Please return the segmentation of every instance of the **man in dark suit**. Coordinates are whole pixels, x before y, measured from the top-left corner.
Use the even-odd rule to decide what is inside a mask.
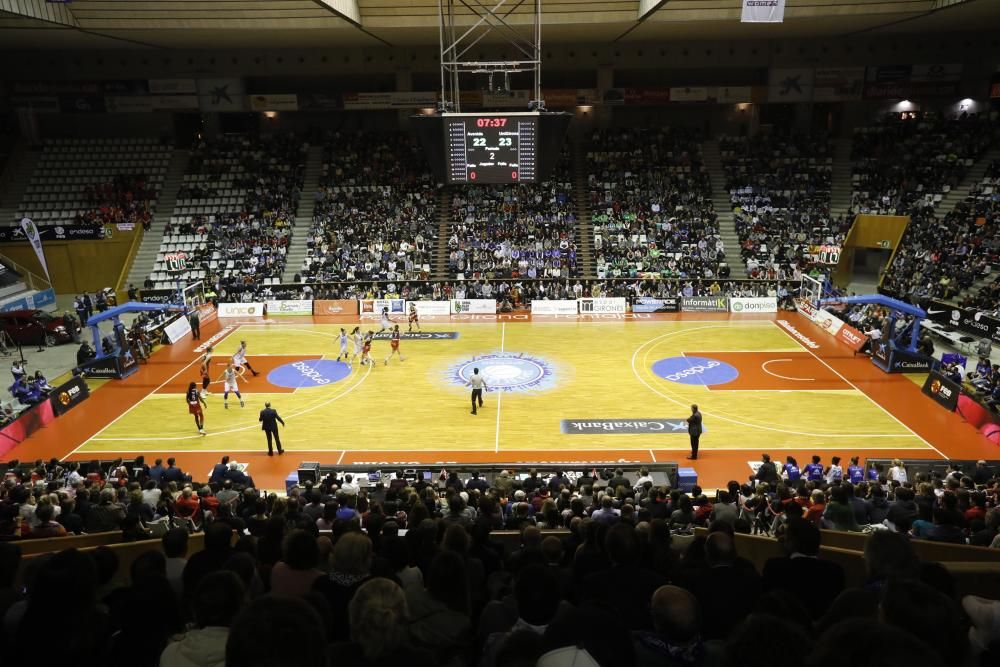
[[[284,422],[278,414],[271,406],[270,402],[265,402],[265,408],[260,413],[259,420],[262,424],[262,429],[266,434],[268,446],[268,455],[273,456],[272,438],[276,444],[279,455],[283,454],[277,423],[281,423],[284,427]]]
[[[780,480],[775,464],[771,460],[770,456],[765,452],[762,456],[762,463],[754,478],[759,482],[767,483],[773,488]]]
[[[839,564],[818,558],[821,541],[821,532],[812,522],[799,519],[795,519],[788,522],[784,538],[784,549],[788,556],[769,559],[764,566],[762,581],[764,591],[782,590],[797,598],[810,613],[814,620],[822,616],[845,587],[845,573]]]
[[[214,484],[222,484],[226,477],[228,469],[229,457],[227,456],[223,456],[220,462],[214,465],[210,476],[209,483]]]
[[[175,465],[175,458],[171,457],[167,459],[167,467],[163,474],[163,481],[170,483],[172,481],[180,484],[190,479],[180,468]]]
[[[166,469],[162,466],[162,459],[156,459],[153,467],[149,471],[149,478],[157,483],[158,486],[162,482],[164,475]]]
[[[687,458],[690,460],[696,460],[698,457],[698,452],[700,436],[702,432],[702,416],[698,409],[698,406],[695,404],[691,406],[692,414],[687,420],[689,436],[690,437],[691,455]]]

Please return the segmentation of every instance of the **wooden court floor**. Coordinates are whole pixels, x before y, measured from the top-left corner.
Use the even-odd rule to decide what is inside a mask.
[[[478,462],[530,463],[591,461],[601,464],[682,460],[689,448],[683,421],[692,403],[700,405],[706,429],[696,467],[703,484],[720,484],[745,477],[760,453],[828,456],[995,457],[989,444],[957,416],[938,409],[907,376],[887,376],[797,314],[766,315],[663,315],[634,319],[560,319],[529,316],[427,319],[421,339],[404,338],[400,346],[405,362],[393,357],[387,366],[388,340],[374,341],[375,366],[336,362],[340,327],[354,328],[357,319],[326,317],[217,322],[203,329],[202,342],[215,338],[214,381],[241,340],[247,342],[250,362],[261,374],[240,383],[246,408],[233,395],[224,409],[221,382],[211,384],[204,437],[197,433],[182,395],[190,381],[198,381],[198,340],[162,349],[131,379],[102,385],[87,402],[22,444],[11,455],[23,459],[68,455],[82,459],[123,455],[176,456],[180,465],[200,475],[222,454],[249,461],[257,481],[275,489],[301,460],[379,465]],[[287,422],[282,434],[286,456],[269,459],[256,416],[269,400]],[[466,377],[478,366],[491,388],[478,415],[471,415]],[[789,325],[812,343],[808,346],[788,332]],[[361,330],[379,328],[366,320]]]

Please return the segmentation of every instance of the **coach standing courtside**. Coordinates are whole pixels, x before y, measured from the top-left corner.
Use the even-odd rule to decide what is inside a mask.
[[[688,460],[696,460],[698,457],[698,452],[700,436],[702,432],[702,416],[698,409],[698,406],[695,404],[691,406],[692,414],[687,420],[688,428],[690,439],[691,453]]]
[[[474,368],[473,375],[470,377],[469,382],[472,388],[471,397],[472,407],[471,414],[477,415],[477,400],[478,402],[478,407],[482,407],[483,403],[482,394],[484,390],[488,390],[483,376],[479,374],[479,368]]]
[[[268,455],[273,457],[272,438],[276,444],[279,455],[283,454],[277,423],[285,424],[282,419],[272,407],[270,402],[265,402],[265,408],[260,413],[259,420],[262,424],[262,430],[266,433],[268,448]]]

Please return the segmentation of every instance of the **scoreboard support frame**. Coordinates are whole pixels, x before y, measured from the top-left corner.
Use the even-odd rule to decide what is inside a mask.
[[[486,75],[491,83],[498,77],[504,80],[503,90],[509,90],[507,80],[512,73],[533,72],[533,86],[529,109],[533,111],[543,111],[545,107],[541,92],[542,45],[541,40],[541,0],[490,0],[486,2],[462,0],[439,0],[439,28],[441,93],[438,111],[443,112],[461,113],[461,74]],[[481,61],[471,59],[470,53],[488,34],[512,48],[512,57],[508,59]],[[531,2],[533,25],[530,39],[523,36],[508,20],[518,9]],[[468,25],[468,14],[472,12],[473,23]],[[457,16],[461,9],[461,20]]]

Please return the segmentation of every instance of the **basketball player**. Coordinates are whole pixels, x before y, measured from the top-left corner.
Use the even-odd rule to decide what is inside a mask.
[[[400,362],[405,361],[405,359],[399,350],[400,336],[399,325],[395,325],[390,336],[390,344],[391,350],[389,355],[385,359],[385,365],[387,365],[394,353],[399,357]]]
[[[203,407],[207,408],[207,404],[204,399],[199,393],[195,382],[190,382],[186,395],[186,400],[188,405],[189,413],[194,416],[195,423],[200,434],[204,436],[206,433],[204,429],[204,420]]]
[[[355,359],[362,355],[364,344],[364,337],[360,331],[360,327],[355,327],[351,333],[353,338],[354,350],[350,363],[353,365]]]
[[[361,360],[362,365],[366,364],[374,365],[370,352],[373,338],[374,332],[368,331],[364,337]]]
[[[202,385],[201,396],[203,398],[208,395],[208,388],[210,384],[210,364],[213,353],[213,346],[208,346],[201,360],[201,364],[200,368]]]
[[[247,350],[247,346],[245,341],[241,341],[240,346],[233,357],[233,365],[240,370],[241,375],[245,372],[243,369],[249,369],[254,377],[260,374],[255,370],[254,370],[247,360],[246,356]]]
[[[240,407],[246,407],[238,388],[237,379],[237,373],[232,362],[227,364],[224,374],[224,408],[228,410],[228,394],[232,391],[240,401]]]
[[[383,307],[381,314],[381,330],[377,333],[381,333],[387,330],[391,330],[393,325],[393,321],[389,317],[388,308]]]
[[[340,333],[338,338],[340,347],[340,353],[338,354],[337,361],[339,362],[343,356],[345,363],[348,359],[348,335],[345,328],[341,328]]]
[[[419,321],[419,316],[414,302],[410,302],[409,307],[408,323],[409,322],[408,332],[413,332],[413,326],[416,325],[418,333],[421,331]]]

